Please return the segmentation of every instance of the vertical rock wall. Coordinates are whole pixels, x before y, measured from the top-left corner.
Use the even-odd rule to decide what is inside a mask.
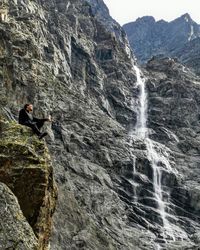
[[[173,154],[169,154],[169,160],[174,170],[178,171],[177,175],[166,173],[163,177],[162,183],[171,194],[172,214],[179,217],[178,225],[187,234],[184,240],[177,238],[175,243],[169,240],[169,244],[163,239],[161,234],[163,227],[157,212],[157,204],[153,201],[153,182],[152,167],[147,156],[147,151],[143,141],[134,138],[130,142],[130,134],[136,123],[139,91],[135,74],[130,56],[130,49],[123,31],[116,22],[112,20],[102,1],[54,0],[27,1],[21,0],[15,0],[6,1],[8,8],[8,22],[0,22],[0,50],[1,54],[0,67],[0,104],[2,109],[7,116],[17,116],[18,111],[24,103],[29,102],[34,103],[36,115],[41,117],[51,113],[54,120],[52,124],[48,129],[50,136],[46,139],[53,161],[54,174],[58,185],[58,205],[55,212],[51,242],[51,249],[118,249],[122,250],[133,249],[156,249],[158,241],[169,249],[186,249],[190,247],[198,247],[198,235],[199,231],[198,222],[199,210],[195,208],[198,201],[198,187],[195,191],[193,199],[189,194],[187,184],[193,181],[193,177],[187,173],[193,158],[188,154],[188,160],[183,169],[180,161],[173,161]],[[171,99],[161,97],[155,98],[156,93],[174,93],[173,97],[176,102],[180,96],[171,86],[180,86],[174,83],[177,72],[170,60],[168,63],[158,62],[159,67],[163,67],[163,72],[156,74],[151,64],[147,74],[147,87],[149,94],[149,118],[148,125],[152,133],[151,137],[158,142],[158,149],[164,153],[165,146],[170,147],[171,140],[176,137],[180,140],[181,135],[175,131],[171,134],[167,132],[158,133],[162,123],[164,132],[168,128],[167,119],[174,121],[173,111],[177,114],[180,106],[174,105],[174,110],[167,113],[159,111],[162,107],[162,101],[167,107],[171,105]],[[180,81],[187,91],[188,86],[197,86],[199,81],[195,75],[188,83],[188,79],[181,79],[184,70],[180,68]],[[197,125],[198,101],[198,90],[194,95],[196,101],[193,106],[196,114],[189,123],[186,122],[184,129],[189,131],[194,121]],[[175,203],[177,195],[177,187],[183,196],[179,195],[177,201],[181,201],[181,197],[185,197],[183,202],[186,219],[182,220],[183,210]],[[51,172],[39,170],[42,178],[51,181]],[[33,160],[37,165],[37,148],[44,147],[39,143],[34,151],[30,146],[31,154],[36,150],[36,156]],[[170,136],[170,140],[166,141],[157,135]],[[46,190],[41,187],[43,193],[48,192],[52,195],[52,188]],[[37,232],[39,224],[32,221]],[[192,230],[186,226],[189,220]],[[47,197],[46,204],[52,204]],[[199,185],[198,179],[193,185]],[[174,151],[178,150],[175,142]],[[35,197],[32,202],[38,201]],[[198,161],[198,155],[194,158]],[[189,138],[193,135],[188,133]]]

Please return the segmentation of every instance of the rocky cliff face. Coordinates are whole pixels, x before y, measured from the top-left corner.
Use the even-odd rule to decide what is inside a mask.
[[[146,86],[149,93],[149,116],[148,125],[152,133],[151,137],[160,153],[168,156],[168,160],[174,170],[163,174],[162,184],[165,195],[165,201],[170,203],[166,208],[171,216],[170,223],[172,227],[177,223],[176,231],[167,238],[157,203],[154,198],[152,166],[148,157],[145,143],[133,133],[137,120],[140,93],[129,46],[123,31],[116,22],[109,17],[108,11],[102,1],[54,0],[17,1],[11,0],[6,2],[9,11],[8,22],[0,22],[1,70],[1,107],[8,116],[17,116],[18,109],[26,102],[32,102],[36,108],[34,113],[39,116],[46,115],[50,112],[55,120],[48,129],[50,136],[46,139],[53,160],[54,172],[58,186],[58,203],[54,218],[54,225],[50,249],[118,249],[122,250],[133,249],[155,249],[160,246],[164,249],[186,249],[190,247],[198,249],[199,235],[199,211],[197,206],[199,199],[198,180],[194,181],[192,174],[198,165],[198,140],[187,155],[187,148],[194,143],[188,144],[187,138],[192,139],[193,133],[197,133],[198,121],[198,78],[190,72],[191,79],[187,77],[180,65],[167,59],[163,61],[153,60],[144,72],[148,80]],[[189,122],[185,122],[182,130],[169,127],[168,123],[179,123],[178,115],[183,103],[188,105],[192,110],[195,106],[195,115],[188,111]],[[187,95],[178,106],[180,95],[184,95],[178,87],[180,82],[186,91],[192,90],[196,99],[194,104]],[[171,94],[173,98],[165,98],[164,92]],[[162,109],[163,102],[168,108],[168,112]],[[188,170],[194,159],[196,163]],[[174,102],[174,112],[170,107]],[[164,67],[158,70],[160,63]]]
[[[194,65],[197,60],[194,54],[198,51],[194,47],[194,39],[199,38],[200,34],[200,26],[192,20],[188,13],[170,22],[167,22],[163,20],[160,20],[156,22],[154,18],[150,16],[139,18],[134,22],[128,23],[123,26],[127,34],[132,48],[136,56],[141,63],[147,62],[151,57],[155,55],[162,54],[168,56],[178,57],[181,61],[189,66],[193,66],[198,71],[198,67]],[[190,47],[190,53],[186,61],[186,58],[183,58],[185,53],[182,51],[189,47]],[[194,61],[192,65],[191,61]],[[199,49],[198,52],[199,55]]]
[[[51,234],[52,224],[52,215],[55,209],[55,203],[57,194],[52,172],[52,168],[49,155],[44,143],[40,141],[30,133],[30,129],[26,129],[14,122],[9,122],[1,119],[0,122],[0,172],[1,192],[1,230],[0,245],[2,249],[39,249],[44,250],[48,249],[49,239]],[[12,192],[7,188],[9,187],[12,191]]]
[[[164,145],[168,148],[168,159],[173,170],[163,175],[162,180],[165,192],[170,193],[170,199],[168,200],[167,211],[171,214],[170,221],[175,227],[180,226],[189,236],[189,241],[195,242],[196,246],[191,247],[191,249],[199,249],[199,233],[198,225],[199,207],[198,203],[199,191],[199,135],[199,97],[200,79],[191,71],[180,64],[169,58],[152,60],[147,64],[146,68],[149,72],[147,86],[149,97],[149,128],[152,128],[151,137],[155,141]],[[174,245],[171,249],[177,249]],[[184,238],[184,234],[180,233]]]
[[[193,69],[196,74],[200,75],[200,38],[198,37],[185,44],[172,53],[172,57],[177,57],[183,64],[192,69]]]

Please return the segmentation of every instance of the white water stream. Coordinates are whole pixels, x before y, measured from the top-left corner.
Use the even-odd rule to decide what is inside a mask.
[[[165,238],[169,237],[175,240],[171,226],[167,218],[166,205],[163,197],[162,182],[161,184],[162,176],[163,165],[166,171],[170,172],[172,170],[170,164],[168,160],[164,155],[157,151],[152,140],[149,138],[147,124],[147,118],[148,120],[147,112],[148,108],[147,93],[145,89],[145,79],[142,78],[140,70],[137,66],[133,64],[134,69],[136,73],[137,81],[137,85],[139,88],[140,93],[139,96],[139,100],[137,116],[137,123],[135,128],[135,132],[138,138],[144,140],[146,145],[147,153],[147,157],[151,164],[153,172],[153,179],[154,197],[158,207],[158,213],[159,213],[163,223],[163,237]]]
[[[136,130],[137,135],[142,139],[144,139],[148,137],[147,130],[147,125],[146,127],[147,119],[147,105],[148,107],[147,98],[147,94],[145,88],[145,81],[141,76],[140,69],[136,66],[134,64],[134,69],[136,73],[137,81],[137,86],[139,86],[140,93],[139,98],[139,106],[137,119]]]

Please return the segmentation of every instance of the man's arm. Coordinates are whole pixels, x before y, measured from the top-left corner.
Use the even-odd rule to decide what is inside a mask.
[[[48,121],[50,120],[47,118],[40,119],[35,117],[33,117],[33,120],[34,122],[45,121],[43,122]]]

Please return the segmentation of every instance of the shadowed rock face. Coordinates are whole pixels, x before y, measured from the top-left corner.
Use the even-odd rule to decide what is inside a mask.
[[[186,77],[181,65],[167,59],[163,61],[157,59],[149,63],[145,72],[147,79],[147,89],[149,93],[149,116],[148,125],[152,133],[151,138],[155,140],[155,147],[163,154],[167,154],[173,169],[177,171],[163,173],[162,182],[165,198],[169,200],[169,212],[178,218],[177,227],[182,229],[186,235],[183,241],[176,233],[176,243],[170,239],[166,242],[162,235],[163,225],[154,196],[152,167],[147,155],[146,143],[134,136],[130,142],[130,133],[136,124],[139,89],[136,83],[136,75],[130,57],[131,53],[125,36],[118,24],[110,18],[102,1],[50,1],[31,1],[27,2],[10,0],[8,4],[9,8],[9,23],[0,23],[0,31],[5,35],[1,37],[1,90],[0,94],[1,106],[6,114],[16,116],[19,108],[26,102],[32,102],[36,108],[34,113],[39,116],[47,115],[50,111],[54,119],[52,126],[47,128],[50,135],[47,141],[52,156],[55,176],[58,186],[58,203],[54,217],[54,226],[50,249],[93,249],[145,250],[156,249],[158,242],[166,249],[185,249],[198,246],[199,225],[198,227],[199,210],[196,205],[199,201],[199,192],[196,188],[191,194],[189,188],[194,178],[187,173],[192,159],[187,152],[188,145],[184,138],[181,145],[181,131],[190,131],[193,122],[197,122],[198,103],[191,100],[187,102],[191,110],[195,109],[195,114],[185,111],[190,118],[189,123],[178,118],[179,110],[182,105],[178,106],[179,97],[189,90],[188,86],[195,89],[199,79],[189,71],[190,79]],[[176,123],[183,124],[184,130],[177,131],[168,127],[175,119]],[[170,109],[171,99],[164,99],[165,92],[174,94],[174,110]],[[179,87],[179,82],[185,87],[183,93]],[[181,166],[182,156],[188,158]],[[194,96],[198,101],[198,90]],[[167,108],[162,109],[163,101]],[[192,133],[186,135],[191,139]],[[171,223],[175,220],[173,216]]]
[[[31,227],[28,223],[23,214],[21,210],[16,197],[6,185],[0,182],[0,212],[1,216],[0,231],[0,245],[1,249],[31,249],[35,250],[38,249],[38,242],[36,237]]]

